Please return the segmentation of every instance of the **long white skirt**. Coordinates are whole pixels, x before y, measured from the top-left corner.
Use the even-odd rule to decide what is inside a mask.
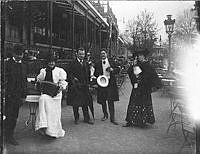
[[[46,134],[50,136],[58,138],[60,137],[64,137],[65,133],[66,132],[62,129],[61,118],[61,104],[62,92],[55,97],[53,99],[51,96],[44,94],[42,94],[39,100],[39,104],[38,113],[36,118],[35,129],[36,131],[42,128],[46,128]]]

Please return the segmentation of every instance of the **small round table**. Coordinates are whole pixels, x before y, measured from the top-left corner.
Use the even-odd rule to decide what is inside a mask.
[[[163,86],[162,91],[162,95],[166,95],[168,91],[167,92],[168,88],[169,87],[173,86],[173,84],[177,81],[175,79],[171,78],[161,78],[161,81]]]
[[[27,121],[25,122],[26,126],[29,126],[30,123],[32,123],[32,129],[34,129],[35,122],[36,118],[36,112],[39,101],[40,95],[27,95],[26,100],[27,103],[29,103],[29,117]]]

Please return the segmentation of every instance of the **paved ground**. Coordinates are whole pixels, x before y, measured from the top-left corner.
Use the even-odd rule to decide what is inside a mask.
[[[95,115],[96,120],[94,125],[90,125],[80,122],[79,126],[73,123],[73,115],[72,108],[65,105],[65,102],[63,102],[62,114],[62,121],[63,127],[66,131],[66,134],[64,138],[57,139],[53,140],[49,140],[39,135],[32,131],[31,127],[26,127],[24,123],[27,119],[29,113],[28,110],[28,106],[24,105],[21,109],[19,118],[16,130],[16,138],[20,144],[19,146],[15,146],[7,145],[5,149],[5,153],[12,154],[18,153],[33,154],[44,154],[46,153],[59,154],[63,153],[68,154],[74,153],[75,154],[161,154],[177,154],[183,142],[183,137],[181,133],[180,128],[172,129],[170,130],[169,134],[165,133],[167,128],[169,119],[169,99],[166,97],[161,97],[159,92],[153,94],[153,103],[156,120],[156,122],[154,125],[144,129],[136,128],[124,128],[120,126],[125,123],[124,119],[126,115],[126,110],[130,93],[131,86],[128,80],[125,84],[121,89],[120,94],[120,102],[116,102],[116,118],[120,125],[116,126],[111,124],[108,120],[103,122],[99,119],[102,117],[101,106],[97,104],[94,99]],[[189,153],[191,149],[186,148],[183,153]],[[83,119],[81,116],[81,120]]]

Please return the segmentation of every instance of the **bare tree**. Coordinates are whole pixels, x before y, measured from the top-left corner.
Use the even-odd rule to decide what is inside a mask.
[[[192,43],[192,39],[194,38],[197,33],[195,20],[194,17],[194,12],[190,11],[192,10],[187,9],[185,10],[184,10],[183,14],[179,15],[176,20],[175,26],[175,30],[172,38],[175,43],[175,44],[179,45],[186,44],[190,44]]]
[[[139,15],[137,15],[136,20],[134,17],[133,19],[128,21],[127,25],[127,29],[128,27],[130,37],[133,39],[133,50],[137,50],[139,48],[152,48],[154,43],[156,40],[156,36],[158,32],[158,26],[155,20],[154,19],[154,15],[153,13],[146,10],[142,11],[141,11]]]

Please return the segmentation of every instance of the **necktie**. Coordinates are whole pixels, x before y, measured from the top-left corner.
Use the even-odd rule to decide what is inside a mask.
[[[45,81],[48,81],[53,82],[53,77],[52,72],[55,67],[51,68],[47,66],[46,71]]]
[[[107,62],[103,61],[103,65],[104,64]]]
[[[83,65],[83,60],[80,60],[80,64]]]

